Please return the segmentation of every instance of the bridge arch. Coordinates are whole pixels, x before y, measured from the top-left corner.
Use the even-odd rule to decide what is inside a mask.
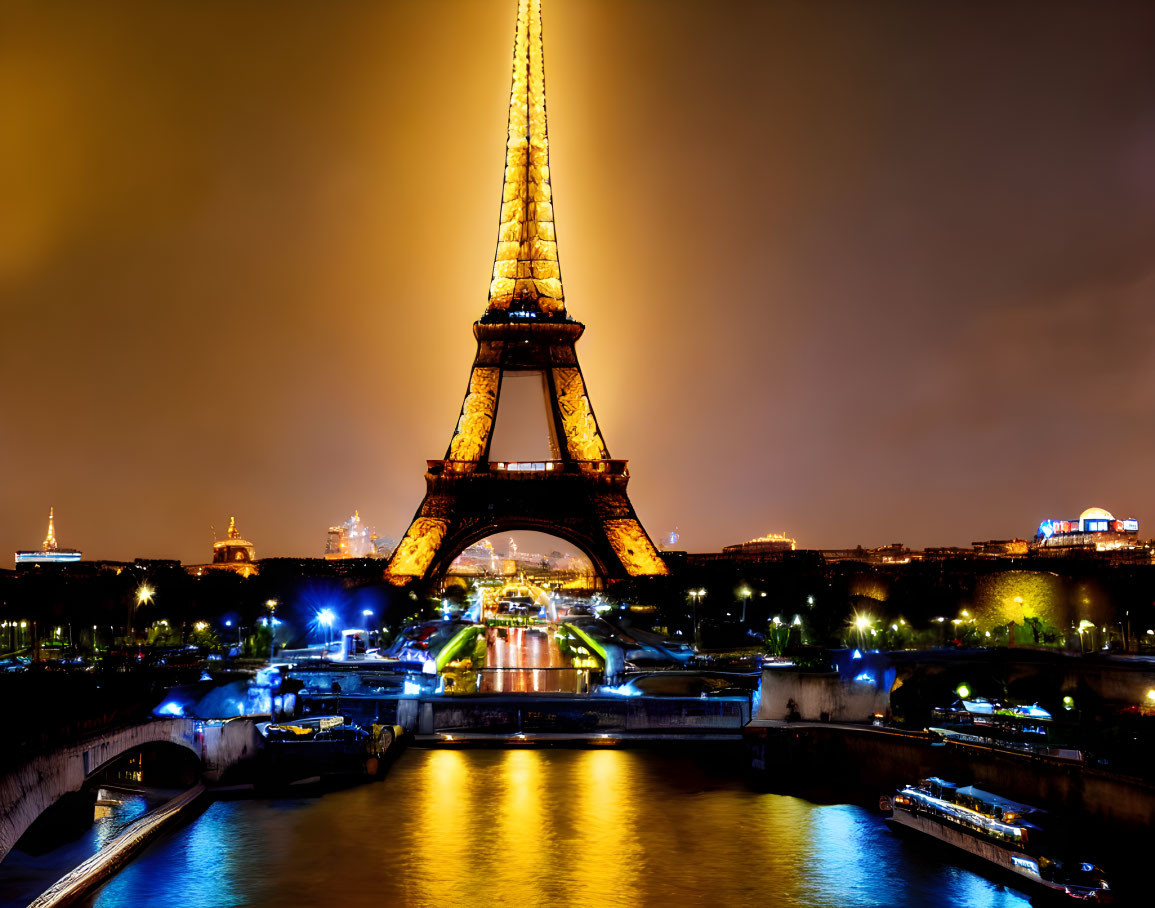
[[[206,776],[218,776],[237,762],[255,754],[260,741],[252,720],[242,719],[220,723],[181,718],[157,718],[133,725],[112,729],[32,757],[0,776],[0,862],[37,818],[65,795],[79,791],[101,772],[129,753],[151,745],[174,746],[185,750],[195,757],[199,768]]]

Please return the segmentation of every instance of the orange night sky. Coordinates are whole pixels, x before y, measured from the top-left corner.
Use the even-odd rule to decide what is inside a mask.
[[[611,455],[631,460],[631,500],[654,538],[680,527],[683,546],[700,552],[780,529],[806,547],[969,544],[973,539],[1030,535],[1039,521],[1100,505],[1155,529],[1155,85],[1155,7],[1146,3],[795,3],[668,0],[543,0],[552,180],[567,308],[588,329],[577,349]],[[0,390],[0,552],[38,546],[52,504],[60,543],[93,558],[171,557],[203,561],[232,514],[260,556],[320,554],[327,528],[353,512],[396,539],[422,498],[424,460],[443,455],[464,394],[475,345],[469,325],[484,312],[497,232],[515,5],[514,0],[61,3],[13,0],[0,18]]]

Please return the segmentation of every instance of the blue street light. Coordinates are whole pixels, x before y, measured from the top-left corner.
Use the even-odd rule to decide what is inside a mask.
[[[317,613],[317,622],[326,628],[326,637],[325,642],[327,647],[330,641],[329,636],[329,632],[335,619],[333,611],[326,607]]]

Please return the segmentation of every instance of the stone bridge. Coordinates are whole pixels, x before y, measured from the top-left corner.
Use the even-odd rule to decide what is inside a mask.
[[[230,720],[200,720],[181,718],[156,718],[137,724],[111,729],[28,759],[0,777],[0,861],[4,858],[37,817],[64,795],[81,790],[96,774],[119,758],[142,746],[157,743],[171,744],[188,750],[199,760],[204,778],[213,782],[235,764],[255,755],[262,740],[255,728],[255,720],[243,718]]]

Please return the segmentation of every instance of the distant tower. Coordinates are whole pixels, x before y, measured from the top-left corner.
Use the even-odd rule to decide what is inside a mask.
[[[43,551],[49,552],[58,550],[58,544],[55,537],[54,528],[54,508],[50,506],[50,513],[49,517],[47,535],[43,543]]]

